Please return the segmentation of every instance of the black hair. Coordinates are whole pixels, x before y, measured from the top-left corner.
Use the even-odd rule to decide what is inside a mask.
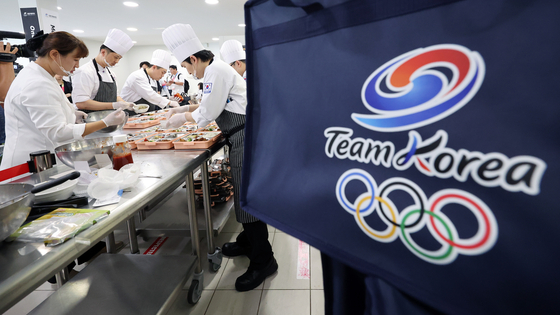
[[[169,68],[172,69],[177,70],[177,67],[174,65],[170,65]]]
[[[37,34],[38,36],[29,48],[37,51],[37,55],[40,57],[46,57],[51,50],[57,50],[63,57],[77,49],[77,57],[82,58],[88,56],[89,50],[82,40],[67,32],[62,31],[58,31],[47,34]]]
[[[101,45],[100,50],[100,51],[102,50],[106,50],[108,54],[110,53],[114,53],[114,51],[108,47],[104,45]]]
[[[199,89],[202,89],[203,88],[203,84],[204,83],[200,82],[198,84]]]
[[[214,55],[211,51],[207,50],[202,50],[192,55],[199,59],[203,62],[205,62],[213,60],[214,56]],[[183,60],[189,64],[191,64],[190,57],[190,56]]]

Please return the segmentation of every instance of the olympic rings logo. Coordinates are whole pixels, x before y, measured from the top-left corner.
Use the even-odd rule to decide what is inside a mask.
[[[374,240],[385,243],[389,243],[399,238],[410,251],[421,259],[434,264],[444,265],[453,262],[459,254],[468,255],[480,255],[491,249],[496,242],[498,234],[498,228],[496,220],[492,212],[485,203],[475,196],[467,192],[456,189],[445,189],[437,192],[428,199],[420,187],[408,179],[402,178],[392,178],[385,181],[378,188],[375,181],[370,174],[360,169],[351,169],[342,174],[336,185],[336,195],[340,204],[346,211],[354,216],[359,227],[364,233]],[[442,211],[445,205],[458,204],[472,212],[478,224],[477,232],[469,238],[460,237],[455,225]],[[424,248],[415,241],[412,235],[426,227],[432,236],[441,246],[438,250],[429,250]],[[412,196],[413,204],[399,211],[389,196],[393,191],[402,191]],[[352,202],[348,200],[345,192],[347,184],[356,180],[364,184],[367,190]],[[376,211],[381,220],[387,227],[383,230],[375,230],[364,220]]]
[[[374,115],[352,113],[352,119],[360,125],[366,128],[382,132],[394,132],[408,130],[427,125],[440,120],[452,114],[469,102],[479,89],[485,76],[485,64],[480,54],[460,45],[450,44],[442,44],[413,50],[392,59],[373,72],[364,83],[361,94],[363,103]]]

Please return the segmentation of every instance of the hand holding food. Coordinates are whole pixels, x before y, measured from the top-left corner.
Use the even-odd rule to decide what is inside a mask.
[[[187,122],[187,120],[185,114],[181,114],[174,115],[169,119],[166,122],[166,128],[177,128],[181,126],[185,123]]]
[[[81,111],[75,111],[75,118],[76,116],[75,122],[76,124],[81,123],[83,123],[87,117],[88,116],[85,112]]]
[[[107,127],[112,126],[119,125],[123,123],[124,123],[126,116],[122,108],[120,108],[106,116],[102,121],[106,124]]]
[[[129,110],[132,109],[133,103],[126,102],[120,101],[116,102],[114,102],[112,103],[112,107],[115,109],[125,109]]]

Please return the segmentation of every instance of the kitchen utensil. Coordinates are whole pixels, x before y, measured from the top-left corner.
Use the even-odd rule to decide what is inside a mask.
[[[35,194],[35,202],[48,202],[68,199],[72,194],[75,187],[78,183],[77,179],[69,180],[61,184],[43,191],[39,193]]]
[[[80,172],[73,172],[51,181],[38,185],[34,186],[30,184],[17,183],[0,185],[0,241],[2,241],[18,229],[27,217],[33,204],[35,198],[34,194],[38,193],[58,185],[72,179],[76,179],[80,176]]]
[[[108,154],[110,159],[112,160],[112,153],[111,149],[114,143],[112,137],[102,137],[104,138],[87,139],[74,142],[55,148],[55,152],[60,161],[61,161],[68,166],[74,168],[74,161],[87,161],[90,166],[96,164],[95,154]]]
[[[99,121],[106,117],[106,116],[110,114],[115,110],[105,110],[101,111],[94,111],[89,113],[87,118],[86,119],[86,123],[94,122]],[[112,132],[116,130],[122,130],[123,126],[127,123],[129,116],[128,112],[124,112],[126,117],[123,123],[119,125],[115,126],[110,126],[97,131],[98,132],[104,133],[108,133]]]

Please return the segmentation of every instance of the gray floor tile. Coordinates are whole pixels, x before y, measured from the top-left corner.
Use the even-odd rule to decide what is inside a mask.
[[[234,290],[216,290],[213,296],[207,311],[206,315],[256,315],[258,310],[259,303],[262,291],[260,290],[254,290],[246,292],[238,292]]]
[[[261,298],[258,315],[306,315],[310,314],[311,307],[310,294],[310,290],[263,290],[262,298]]]
[[[323,315],[325,314],[324,295],[324,291],[322,290],[311,290],[311,315]]]
[[[179,296],[167,314],[168,315],[204,315],[207,310],[211,300],[215,290],[203,290],[202,294],[199,301],[194,305],[189,304],[187,300],[188,290],[183,290],[182,294]]]

